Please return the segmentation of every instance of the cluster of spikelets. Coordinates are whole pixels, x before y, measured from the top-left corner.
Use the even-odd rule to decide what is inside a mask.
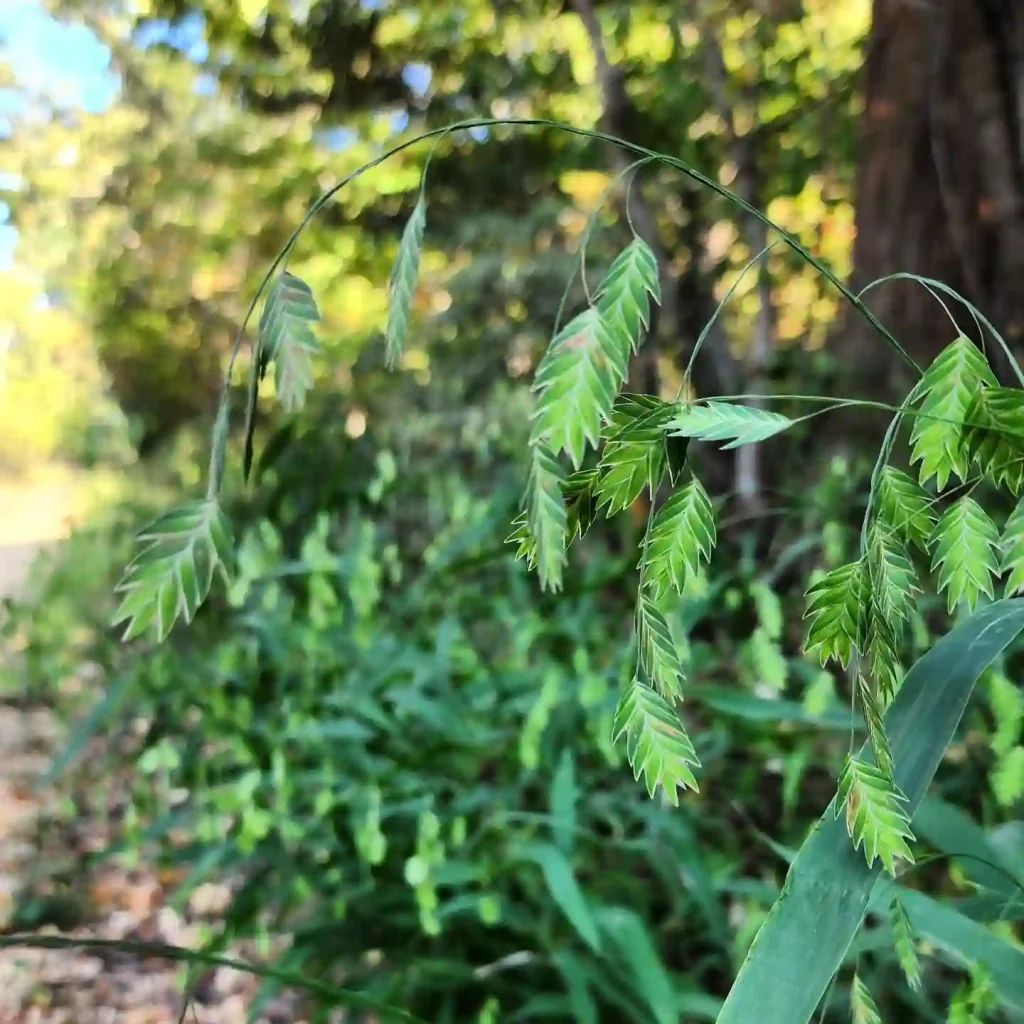
[[[616,737],[625,741],[629,762],[652,796],[659,786],[674,805],[681,791],[697,788],[698,757],[676,710],[684,691],[684,668],[670,623],[674,604],[710,559],[716,540],[714,504],[686,461],[692,441],[722,442],[728,449],[765,440],[797,422],[776,412],[723,401],[668,402],[652,396],[620,394],[632,359],[644,341],[659,294],[658,264],[647,243],[635,236],[613,263],[586,308],[555,333],[536,371],[529,472],[523,508],[510,539],[549,591],[560,589],[569,546],[584,536],[598,515],[615,516],[648,491],[652,508],[641,547],[635,619],[636,666],[614,716]],[[877,858],[894,874],[898,859],[911,860],[911,831],[883,723],[884,712],[901,683],[901,640],[920,586],[914,551],[926,556],[951,609],[993,596],[997,576],[1005,575],[1008,594],[1024,587],[1024,499],[1000,530],[970,492],[982,479],[1017,495],[1024,483],[1024,391],[1000,388],[981,350],[960,336],[930,365],[897,418],[911,419],[912,464],[921,464],[917,479],[884,463],[874,479],[860,558],[830,572],[810,588],[808,650],[854,674],[858,703],[867,724],[872,759],[850,755],[841,774],[835,813],[845,811],[850,835],[872,865]],[[115,621],[126,622],[125,638],[135,637],[151,626],[162,641],[178,618],[191,621],[217,573],[230,574],[231,530],[218,501],[227,439],[230,387],[225,388],[213,441],[207,497],[171,511],[138,535],[140,550],[117,589],[124,596]],[[282,270],[270,286],[260,318],[249,386],[244,469],[248,476],[259,387],[273,366],[277,397],[287,409],[301,409],[313,380],[313,359],[320,347],[312,328],[321,318],[308,285]],[[417,281],[426,216],[422,193],[402,237],[391,279],[385,358],[392,367],[401,356]],[[669,491],[659,506],[654,502],[665,483]]]
[[[641,547],[640,582],[635,615],[636,671],[618,706],[615,729],[625,740],[630,764],[652,794],[659,785],[674,804],[681,789],[695,788],[698,758],[675,709],[683,694],[683,668],[669,624],[673,603],[711,555],[715,542],[714,506],[700,482],[685,466],[689,441],[723,441],[728,448],[761,441],[790,427],[794,421],[775,412],[724,402],[666,402],[650,396],[619,395],[631,358],[641,344],[658,291],[657,267],[648,247],[636,237],[612,265],[590,305],[555,335],[538,368],[529,478],[523,510],[511,537],[547,589],[559,589],[569,545],[584,535],[598,514],[612,515],[631,505],[646,488],[652,497],[652,513]],[[1000,388],[983,354],[967,337],[959,337],[934,361],[913,392],[900,416],[911,420],[912,464],[920,463],[918,479],[883,463],[873,489],[860,558],[829,573],[810,589],[808,650],[854,673],[857,700],[867,725],[872,759],[850,755],[841,774],[836,812],[845,811],[850,835],[872,865],[879,858],[892,874],[899,859],[911,860],[909,824],[882,718],[902,679],[899,651],[919,587],[913,549],[927,556],[951,611],[961,604],[973,609],[982,595],[993,597],[996,577],[1006,573],[1008,594],[1024,586],[1024,500],[1010,517],[1002,533],[970,492],[982,479],[1018,494],[1024,481],[1024,391]],[[939,514],[939,498],[955,478],[959,491]],[[582,468],[588,447],[600,451],[594,468]],[[666,481],[671,491],[655,513],[653,500]],[[558,456],[568,456],[573,472],[564,467]]]
[[[640,346],[659,287],[653,254],[636,237],[611,266],[592,303],[554,337],[538,369],[530,470],[524,509],[510,538],[550,590],[560,588],[567,548],[584,533],[598,514],[614,515],[649,490],[653,509],[642,544],[635,620],[636,670],[619,704],[614,729],[625,741],[630,764],[652,794],[659,785],[674,804],[681,789],[695,788],[698,758],[675,709],[683,694],[683,668],[669,624],[673,603],[711,555],[715,542],[714,506],[700,482],[686,467],[686,446],[691,440],[726,442],[726,448],[762,441],[796,422],[773,412],[726,402],[667,402],[649,396],[619,395],[630,356]],[[809,590],[807,650],[853,673],[858,704],[867,726],[872,758],[850,755],[841,774],[835,813],[845,812],[849,834],[871,865],[878,858],[893,875],[901,858],[912,862],[910,826],[882,719],[902,680],[899,651],[920,585],[914,550],[925,556],[951,611],[962,604],[973,610],[982,595],[992,598],[997,577],[1005,573],[1007,594],[1024,587],[1024,500],[1001,531],[971,493],[982,479],[1018,495],[1024,482],[1024,391],[1000,388],[982,352],[962,335],[944,350],[920,380],[897,419],[912,420],[910,464],[921,464],[917,478],[882,462],[874,482],[861,552],[857,560],[832,570]],[[599,449],[595,468],[581,468],[588,448]],[[653,502],[665,482],[671,489],[659,508]],[[558,456],[568,456],[574,471],[564,468]]]
[[[910,464],[920,464],[918,479],[885,465],[872,492],[870,515],[859,559],[831,571],[810,589],[808,648],[819,653],[824,664],[830,661],[855,671],[858,699],[867,725],[873,764],[855,755],[848,758],[840,780],[837,814],[845,807],[850,834],[872,864],[877,855],[892,874],[897,859],[913,860],[907,843],[912,837],[901,794],[893,776],[893,760],[881,717],[900,684],[899,648],[919,588],[915,548],[935,577],[938,590],[945,593],[950,612],[962,605],[972,610],[983,596],[993,598],[997,579],[1003,574],[1007,596],[1024,586],[1024,501],[1019,502],[1001,530],[971,494],[982,480],[1018,495],[1024,482],[1024,391],[999,387],[983,354],[971,341],[961,335],[938,356],[910,395],[904,415],[912,418]]]

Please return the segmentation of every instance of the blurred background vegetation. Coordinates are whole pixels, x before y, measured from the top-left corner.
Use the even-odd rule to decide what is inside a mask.
[[[398,373],[384,373],[386,280],[430,145],[407,149],[345,188],[303,236],[290,266],[313,286],[323,312],[325,353],[310,408],[290,419],[275,411],[257,429],[262,453],[251,487],[228,484],[240,525],[238,579],[165,646],[121,645],[109,625],[112,587],[135,527],[173,496],[195,492],[226,356],[261,276],[315,198],[398,140],[467,117],[551,118],[596,127],[686,160],[767,212],[855,286],[903,270],[939,278],[978,304],[1017,348],[1024,328],[1024,14],[1010,1],[942,0],[5,0],[0,10],[0,584],[11,598],[2,614],[8,774],[27,717],[45,709],[53,799],[33,817],[31,868],[9,866],[0,924],[168,938],[169,919],[198,943],[262,954],[323,980],[359,987],[432,1021],[711,1021],[798,845],[831,796],[849,742],[849,683],[801,654],[803,589],[854,552],[885,412],[824,419],[738,455],[704,449],[702,474],[722,503],[720,545],[701,594],[671,624],[688,653],[687,717],[705,769],[700,794],[676,811],[649,801],[609,741],[621,673],[627,671],[637,541],[647,509],[636,506],[575,550],[564,595],[544,595],[504,543],[523,485],[532,375],[593,217],[586,280],[593,284],[628,237],[627,214],[659,257],[664,301],[628,389],[675,397],[695,339],[745,263],[771,239],[760,224],[664,167],[642,166],[625,189],[623,153],[552,129],[484,127],[446,137],[433,157],[426,192],[430,211],[415,323]],[[695,367],[698,395],[805,393],[899,401],[906,368],[841,306],[827,283],[778,245],[742,280]],[[1024,699],[1018,653],[988,674],[915,825],[922,844],[939,852],[972,850],[1020,878],[1024,871]],[[941,1021],[966,971],[950,950],[927,949],[926,987],[909,991],[882,928],[870,921],[852,953],[890,1021]],[[945,312],[924,290],[899,281],[871,292],[871,307],[918,360],[926,363],[954,337]],[[1019,942],[1019,914],[977,894],[978,862],[936,859],[912,881]],[[96,872],[150,870],[160,893],[127,923],[114,921],[96,893]],[[325,1005],[308,999],[276,1018],[270,986],[238,1012],[266,1019],[313,1020]],[[914,624],[922,652],[949,625],[941,603],[923,604]],[[209,979],[189,978],[199,1020],[217,1018]],[[196,895],[214,882],[228,894],[217,911],[197,910]],[[826,1019],[846,1019],[842,978]]]

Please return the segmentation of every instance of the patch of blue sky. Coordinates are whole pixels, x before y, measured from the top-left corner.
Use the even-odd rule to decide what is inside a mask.
[[[142,49],[162,43],[166,44],[177,50],[196,63],[203,63],[209,58],[209,47],[206,39],[205,22],[202,16],[193,12],[174,22],[163,19],[152,19],[142,22],[135,31],[134,38],[135,44]]]
[[[27,96],[38,96],[58,106],[81,108],[91,112],[102,112],[111,103],[119,87],[118,76],[111,70],[109,50],[83,25],[58,22],[49,15],[36,0],[4,0],[0,5],[0,55],[10,66],[18,88],[5,90],[0,102],[0,110],[7,114],[18,114],[25,108]]]
[[[432,70],[428,65],[420,63],[412,63],[405,66],[402,73],[403,80],[411,90],[421,96],[426,94],[432,80]]]

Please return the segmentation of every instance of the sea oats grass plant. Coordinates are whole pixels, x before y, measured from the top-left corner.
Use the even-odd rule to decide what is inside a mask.
[[[673,610],[713,559],[717,536],[715,500],[697,474],[693,454],[705,443],[732,449],[765,441],[804,421],[842,408],[889,409],[893,416],[874,469],[857,558],[807,583],[806,650],[847,674],[868,735],[862,750],[851,749],[840,774],[836,796],[792,863],[782,895],[756,938],[719,1019],[722,1024],[795,1024],[809,1020],[840,967],[877,892],[885,887],[897,957],[912,988],[921,982],[915,932],[922,917],[895,892],[893,880],[914,863],[912,817],[956,728],[976,680],[1024,628],[1024,549],[1024,378],[1005,341],[979,311],[941,283],[910,275],[893,275],[927,289],[939,303],[952,296],[972,314],[975,339],[950,314],[950,342],[928,368],[918,368],[899,342],[829,268],[747,202],[684,162],[605,134],[538,120],[482,119],[460,123],[408,140],[358,170],[319,198],[257,289],[228,365],[212,440],[206,496],[167,512],[138,535],[138,552],[117,588],[122,599],[116,618],[128,640],[150,630],[162,641],[178,621],[191,622],[218,576],[231,579],[232,531],[220,499],[227,458],[236,362],[251,318],[261,308],[251,359],[242,469],[250,474],[260,390],[272,369],[276,398],[287,411],[301,409],[313,384],[320,310],[309,286],[285,268],[302,230],[346,183],[410,146],[468,129],[502,126],[563,131],[618,146],[639,158],[619,180],[657,162],[714,191],[763,223],[832,283],[879,337],[916,371],[918,379],[903,405],[796,395],[691,396],[690,372],[709,330],[698,338],[677,399],[623,392],[661,299],[658,262],[649,244],[635,232],[591,293],[582,270],[589,226],[579,255],[587,303],[554,329],[537,369],[523,505],[508,538],[548,592],[560,591],[573,550],[598,518],[618,515],[646,494],[651,509],[639,548],[632,670],[614,716],[614,736],[649,793],[675,806],[700,785],[701,765],[685,723],[686,668],[671,626]],[[399,366],[410,327],[422,251],[429,226],[425,191],[430,159],[390,277],[385,356],[389,368]],[[951,612],[966,612],[960,623],[909,671],[904,670],[905,633],[916,603],[933,577]],[[851,989],[851,1019],[868,1024],[881,1020],[875,1002],[859,975]],[[1000,386],[984,346],[999,346],[1016,374],[1016,387]],[[980,982],[962,994],[962,1020],[980,1019]],[[774,396],[813,407],[794,418],[764,407]],[[1017,499],[1016,510],[999,526],[999,494]],[[911,474],[898,467],[895,456],[905,442]],[[1015,998],[1011,987],[995,985],[1004,1001]],[[1003,956],[1024,962],[1009,945]]]

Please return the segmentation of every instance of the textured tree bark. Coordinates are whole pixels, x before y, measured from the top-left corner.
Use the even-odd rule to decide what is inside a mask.
[[[1014,0],[876,0],[863,80],[865,97],[857,187],[857,235],[854,250],[855,288],[890,273],[907,271],[941,280],[975,303],[1019,352],[1024,332],[1024,3]],[[894,282],[870,292],[869,305],[918,362],[925,366],[956,332],[940,305],[922,287],[909,282]],[[911,384],[906,370],[864,322],[852,314],[834,347],[849,377],[876,394],[897,397]],[[950,309],[963,330],[977,339],[973,318],[955,301]],[[1006,378],[1006,363],[989,344],[990,355],[998,373]]]

